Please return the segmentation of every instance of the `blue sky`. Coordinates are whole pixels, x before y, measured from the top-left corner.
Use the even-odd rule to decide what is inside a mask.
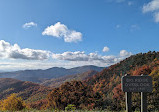
[[[1,70],[37,69],[39,68],[44,69],[56,66],[69,68],[77,66],[87,65],[108,66],[118,62],[123,59],[130,56],[130,55],[142,52],[155,51],[159,50],[158,38],[159,32],[159,0],[141,0],[143,1],[135,0],[39,0],[1,0],[0,3],[0,56],[1,58],[0,62]]]

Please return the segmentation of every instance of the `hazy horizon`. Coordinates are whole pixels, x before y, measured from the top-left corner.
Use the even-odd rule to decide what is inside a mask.
[[[0,3],[1,20],[0,33],[0,70],[5,71],[9,70],[13,71],[28,69],[45,69],[53,67],[57,67],[72,68],[77,66],[92,65],[103,67],[109,66],[119,62],[124,59],[134,54],[151,51],[159,51],[158,37],[159,21],[159,4],[158,0],[147,1],[147,0],[140,1],[134,0],[104,0],[96,1],[98,0],[91,1],[77,0],[79,1],[69,0],[65,1],[59,0],[37,1],[39,0],[30,1],[32,0],[23,1],[13,0],[15,1],[3,0]]]
[[[71,69],[79,67],[92,66],[96,66],[94,65],[85,65],[81,66],[77,66],[69,68],[61,67],[54,66],[52,67],[40,69],[40,68],[35,69],[37,68],[33,69],[35,68],[31,69],[32,68],[28,69],[15,69],[1,70],[0,68],[0,73],[7,72],[14,72],[19,71],[32,70],[45,70],[53,68],[58,68]],[[97,66],[95,67],[99,67],[101,66]],[[107,67],[102,67],[105,68]],[[109,66],[108,65],[108,67],[109,67]]]

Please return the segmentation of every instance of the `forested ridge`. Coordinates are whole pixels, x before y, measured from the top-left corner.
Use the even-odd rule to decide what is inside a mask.
[[[55,88],[52,89],[48,94],[46,98],[36,101],[32,103],[25,104],[27,108],[45,109],[49,109],[50,108],[63,110],[70,104],[74,105],[77,109],[83,109],[92,110],[90,109],[105,110],[103,109],[109,110],[120,111],[125,109],[125,95],[124,93],[121,89],[121,77],[125,75],[125,74],[136,75],[140,75],[142,74],[151,76],[153,79],[153,92],[148,94],[148,107],[149,111],[159,110],[159,52],[154,52],[156,51],[151,52],[151,51],[147,53],[141,53],[134,55],[133,55],[118,63],[102,70],[102,71],[85,80],[81,81],[76,81],[66,82],[59,87]],[[133,110],[139,110],[140,106],[140,94],[138,93],[133,93],[133,102],[132,106]],[[3,99],[0,101],[3,102]]]
[[[150,109],[154,109],[155,108],[159,109],[159,73],[158,75],[159,67],[159,52],[151,52],[151,51],[147,53],[140,53],[132,56],[122,61],[121,62],[111,66],[108,68],[104,69],[104,70],[85,81],[88,85],[92,85],[93,89],[95,92],[99,92],[102,96],[103,102],[105,105],[103,105],[103,108],[107,108],[111,110],[120,110],[124,108],[125,108],[125,99],[124,92],[122,92],[121,87],[121,77],[125,75],[125,74],[136,75],[142,75],[140,74],[150,75],[153,79],[153,88],[154,86],[153,93],[151,94],[149,94],[149,104],[148,108]],[[140,96],[138,93],[134,93],[133,96],[133,109],[139,109],[140,103]]]

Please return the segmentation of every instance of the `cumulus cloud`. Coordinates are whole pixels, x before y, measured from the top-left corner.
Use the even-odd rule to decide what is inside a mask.
[[[123,57],[128,57],[132,55],[132,53],[130,52],[125,51],[127,50],[121,50],[120,52],[120,56]]]
[[[109,50],[110,49],[106,46],[103,48],[103,52],[108,52]]]
[[[87,53],[86,55],[84,51],[80,52],[80,51],[71,52],[67,51],[69,52],[65,52],[61,54],[54,54],[52,55],[53,59],[65,60],[70,61],[88,61],[95,60],[99,60],[99,58],[97,54],[98,53],[91,53],[87,55]]]
[[[0,40],[0,58],[4,58],[5,60],[5,58],[14,59],[18,59],[33,60],[44,60],[49,58],[50,52],[48,51],[40,50],[28,49],[30,48],[21,49],[18,45],[18,44],[11,45],[10,43],[3,41],[5,40]]]
[[[56,23],[56,24],[49,26],[42,32],[42,35],[46,35],[51,36],[58,38],[64,38],[64,41],[67,42],[77,42],[82,40],[82,33],[78,32],[77,31],[68,29],[66,25],[62,24],[59,22]]]
[[[147,4],[144,4],[143,9],[144,14],[145,13],[148,12],[152,12],[158,10],[159,10],[159,0],[153,0]]]
[[[36,27],[37,25],[37,24],[33,22],[28,22],[30,23],[25,23],[22,27],[26,29],[32,27]]]
[[[7,60],[5,63],[3,62],[0,63],[0,68],[2,69],[11,70],[10,68],[19,70],[22,69],[36,69],[54,67],[52,66],[64,67],[68,68],[80,66],[87,65],[105,66],[109,66],[118,62],[132,55],[132,53],[125,50],[121,50],[118,56],[111,55],[107,55],[103,56],[104,55],[99,55],[97,52],[88,54],[83,51],[78,51],[72,52],[68,51],[60,54],[56,53],[52,53],[49,51],[42,50],[38,50],[26,48],[23,49],[18,46],[18,44],[11,45],[10,43],[3,40],[0,40],[0,58],[4,60]],[[54,60],[47,60],[51,55],[53,59]],[[44,60],[42,64],[40,60]],[[13,60],[8,60],[9,59],[15,59]],[[33,61],[28,61],[31,60]]]
[[[159,22],[159,0],[152,0],[152,1],[146,4],[144,4],[142,11],[143,9],[143,13],[152,12],[153,13],[155,22]]]
[[[157,12],[154,14],[154,18],[155,22],[159,22],[159,12]]]
[[[73,61],[80,62],[86,63],[84,62],[91,63],[99,63],[109,66],[107,65],[111,65],[120,61],[127,57],[131,56],[133,54],[130,52],[125,51],[127,50],[122,50],[121,52],[120,50],[120,55],[118,56],[109,55],[107,56],[103,56],[96,53],[92,53],[86,54],[84,51],[80,52],[82,51],[71,52],[67,51],[69,52],[65,52],[60,54],[54,54],[53,52],[52,57],[54,59],[69,61],[75,62]]]

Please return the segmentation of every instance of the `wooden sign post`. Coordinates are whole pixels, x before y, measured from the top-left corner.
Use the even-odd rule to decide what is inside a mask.
[[[126,91],[126,108],[127,112],[132,112],[131,105],[131,96],[132,92],[141,92],[141,112],[147,112],[147,92],[152,92],[152,78],[149,76],[146,75],[142,76],[144,75],[140,76],[132,76],[126,75],[122,77],[122,89],[125,93]]]

